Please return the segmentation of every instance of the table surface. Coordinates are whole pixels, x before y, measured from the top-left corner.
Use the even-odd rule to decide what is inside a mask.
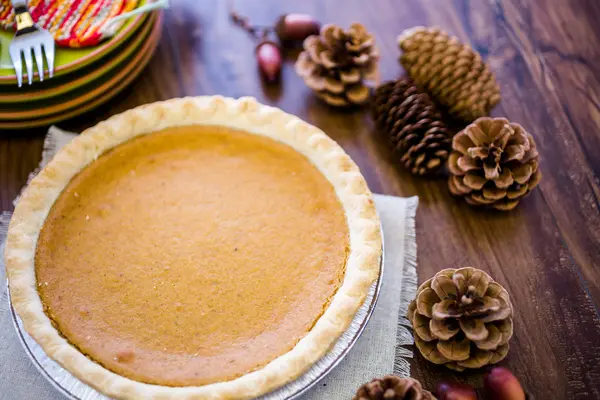
[[[375,130],[366,110],[341,111],[318,102],[293,70],[293,54],[286,59],[280,86],[262,85],[256,71],[252,39],[229,23],[225,1],[176,0],[166,16],[164,33],[156,54],[143,75],[125,92],[104,107],[58,126],[78,132],[111,115],[144,103],[181,96],[216,94],[236,97],[248,95],[297,115],[325,130],[355,159],[374,192],[402,196],[418,195],[421,201],[417,219],[418,271],[420,283],[445,267],[473,266],[486,270],[510,292],[515,310],[515,331],[509,355],[501,364],[511,369],[538,399],[600,399],[600,382],[600,104],[600,3],[596,0],[302,0],[238,0],[235,7],[258,24],[268,25],[285,12],[311,13],[321,21],[347,26],[357,20],[374,33],[381,53],[380,71],[383,79],[393,79],[403,75],[395,38],[402,30],[418,25],[438,25],[471,45],[488,59],[501,87],[502,101],[491,113],[521,124],[535,136],[541,156],[542,183],[515,211],[504,213],[474,209],[448,194],[445,178],[427,179],[414,177],[399,166],[398,159]],[[25,133],[9,132],[0,133],[0,210],[12,210],[12,201],[40,160],[44,129]],[[427,362],[417,354],[412,363],[412,374],[430,389],[442,377],[479,382],[482,371],[456,374]]]

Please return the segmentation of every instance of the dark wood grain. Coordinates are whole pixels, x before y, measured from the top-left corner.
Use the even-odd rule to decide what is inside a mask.
[[[269,24],[286,11],[315,14],[321,21],[346,25],[359,20],[375,33],[382,56],[380,69],[383,79],[392,79],[404,74],[397,61],[396,37],[402,30],[417,25],[438,25],[470,44],[487,58],[501,85],[503,100],[492,113],[520,123],[537,138],[544,177],[540,186],[514,212],[504,213],[475,210],[449,195],[443,178],[427,180],[414,177],[400,167],[381,136],[375,131],[366,110],[334,110],[315,99],[293,70],[293,53],[287,56],[280,87],[264,86],[258,77],[253,53],[254,43],[244,32],[231,26],[224,1],[178,0],[166,15],[163,36],[154,59],[128,91],[98,110],[58,125],[78,132],[115,113],[145,103],[173,97],[204,94],[248,95],[297,115],[322,128],[345,148],[359,165],[373,191],[392,195],[421,197],[417,221],[418,275],[421,282],[444,267],[472,265],[486,270],[510,291],[515,307],[515,334],[508,357],[502,364],[513,370],[538,399],[600,399],[600,5],[596,0],[403,0],[375,0],[236,1],[237,8],[259,24]],[[12,210],[12,201],[40,159],[43,129],[25,133],[7,132],[0,135],[0,210]],[[417,356],[412,363],[413,374],[431,389],[439,379],[452,377],[473,382],[481,381],[482,371],[456,375]]]

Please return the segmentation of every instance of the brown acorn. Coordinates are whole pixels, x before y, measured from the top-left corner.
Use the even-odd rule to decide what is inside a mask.
[[[489,372],[484,379],[484,388],[487,398],[491,400],[525,400],[527,397],[519,381],[508,369],[501,367],[496,367]]]
[[[285,14],[279,18],[275,26],[275,32],[277,36],[282,43],[297,42],[301,42],[309,36],[318,34],[320,30],[320,23],[311,16],[307,14]]]
[[[275,82],[279,77],[282,65],[282,56],[281,51],[278,45],[271,41],[266,40],[259,43],[256,48],[256,54],[259,70],[268,82]]]
[[[478,396],[476,391],[471,385],[455,382],[440,381],[436,388],[436,393],[435,393],[439,400],[478,400]]]

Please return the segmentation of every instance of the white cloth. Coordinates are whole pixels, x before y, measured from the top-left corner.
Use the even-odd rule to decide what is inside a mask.
[[[412,336],[406,327],[409,323],[404,317],[409,303],[415,295],[417,289],[415,219],[418,199],[375,195],[376,205],[382,221],[384,236],[384,276],[378,302],[371,318],[362,335],[342,362],[333,371],[301,398],[305,400],[344,400],[351,399],[359,385],[376,377],[391,373],[403,376],[411,374],[407,358],[412,357],[412,352],[404,347],[413,343]],[[38,399],[43,400],[65,400],[64,396],[55,389],[36,368],[28,357],[17,336],[8,305],[2,256],[0,258],[0,400]],[[52,127],[46,138],[40,167],[46,164],[60,148],[73,138],[74,134]],[[10,214],[5,212],[0,218],[0,254],[4,253],[2,247]]]

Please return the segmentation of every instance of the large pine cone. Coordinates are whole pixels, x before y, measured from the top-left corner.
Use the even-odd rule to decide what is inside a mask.
[[[364,26],[356,22],[346,31],[339,27],[331,24],[322,26],[320,35],[312,35],[304,40],[304,50],[299,56],[295,66],[296,71],[304,80],[307,86],[314,90],[319,97],[329,104],[335,106],[346,106],[354,104],[363,104],[368,100],[370,93],[369,89],[366,85],[365,80],[374,79],[377,73],[378,54],[373,35],[367,32]]]
[[[405,32],[399,36],[398,42],[403,53],[400,58],[401,63],[416,83],[426,89],[438,102],[446,107],[452,115],[468,122],[489,114],[490,110],[500,101],[500,89],[488,65],[484,63],[480,55],[468,45],[461,44],[458,39],[439,29],[435,28],[416,27]]]
[[[372,381],[361,386],[353,398],[353,400],[437,400],[430,392],[423,389],[419,381],[411,378],[402,378],[392,375],[388,375],[381,379],[373,379]]]
[[[507,355],[509,348],[508,342],[513,332],[512,314],[513,310],[507,291],[483,271],[469,267],[458,269],[446,269],[439,272],[431,279],[422,284],[418,289],[417,298],[410,303],[407,316],[413,326],[415,343],[422,355],[428,360],[436,364],[443,364],[449,368],[461,371],[467,368],[478,368],[501,361]]]
[[[387,82],[376,89],[373,102],[373,117],[379,130],[387,135],[394,149],[400,157],[400,162],[414,174],[422,175],[434,172],[444,165],[450,151],[451,143],[451,136],[441,119],[441,115],[427,94],[418,89],[411,80],[406,78],[397,81]]]
[[[540,182],[539,156],[534,139],[519,124],[511,123],[506,118],[496,118],[482,117],[467,127],[453,138],[452,145],[453,150],[449,158],[448,165],[450,173],[449,188],[452,194],[464,197],[469,204],[489,206],[501,210],[511,210],[518,204],[520,199],[529,193]]]

